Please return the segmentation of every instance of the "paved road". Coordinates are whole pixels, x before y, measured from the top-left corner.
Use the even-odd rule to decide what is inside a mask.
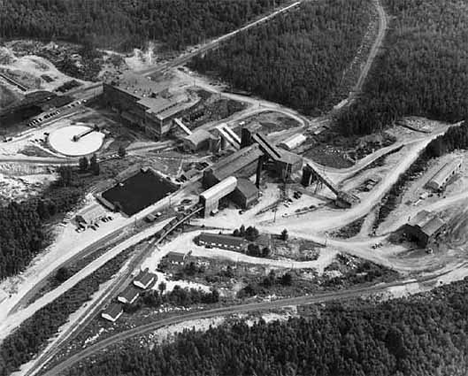
[[[72,356],[45,373],[43,376],[50,376],[57,375],[81,361],[94,354],[110,346],[139,335],[142,335],[165,326],[181,323],[189,320],[204,319],[218,316],[222,316],[283,307],[293,305],[302,305],[322,303],[337,300],[346,300],[386,292],[388,288],[393,287],[405,286],[410,284],[435,281],[446,272],[440,274],[419,279],[380,284],[369,287],[351,289],[335,292],[330,292],[308,296],[303,296],[256,303],[251,303],[196,312],[186,314],[161,320],[140,326],[117,334],[93,345],[82,351]]]

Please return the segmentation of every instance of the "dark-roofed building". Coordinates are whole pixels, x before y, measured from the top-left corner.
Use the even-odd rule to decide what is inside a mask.
[[[241,251],[243,252],[247,249],[248,243],[245,239],[239,237],[235,237],[230,235],[209,233],[204,232],[199,235],[197,239],[197,243],[202,246],[211,247],[229,250],[236,251]]]
[[[114,322],[122,315],[123,311],[123,309],[121,305],[116,303],[112,303],[102,312],[101,316],[105,319],[109,321]]]
[[[187,255],[183,253],[173,252],[169,252],[165,257],[165,258],[170,264],[179,265],[184,265],[186,261]]]
[[[148,269],[144,269],[146,270],[140,272],[133,282],[134,285],[142,289],[147,289],[153,282],[157,281],[157,276],[154,274],[149,272]]]
[[[237,185],[236,189],[232,192],[230,196],[231,200],[241,207],[244,208],[248,208],[254,205],[258,202],[259,196],[259,191],[255,184],[248,179],[242,178],[237,179]]]
[[[139,126],[145,130],[147,134],[155,137],[160,138],[167,134],[172,127],[174,118],[182,116],[194,106],[199,100],[198,96],[183,90],[173,90],[171,81],[160,77],[158,78],[153,76],[154,79],[132,72],[127,72],[119,76],[116,80],[109,84],[103,83],[103,96],[105,101],[113,110],[117,112],[125,119],[131,123]]]
[[[126,289],[119,293],[117,299],[120,302],[124,304],[131,304],[135,302],[139,295],[139,292],[137,288],[131,285],[128,285]]]
[[[220,160],[211,168],[207,169],[204,171],[202,183],[204,188],[207,189],[217,184],[223,180],[231,176],[248,178],[256,172],[258,160],[263,154],[258,145],[257,144],[253,144],[238,151]]]
[[[416,243],[421,247],[426,247],[430,243],[434,241],[445,229],[446,225],[442,219],[436,215],[428,211],[424,210],[420,212],[403,227],[404,232],[408,238]]]

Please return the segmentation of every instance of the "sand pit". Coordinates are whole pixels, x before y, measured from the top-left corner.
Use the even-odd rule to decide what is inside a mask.
[[[90,154],[95,152],[102,146],[105,134],[97,131],[92,131],[92,128],[84,125],[72,125],[56,130],[49,136],[48,141],[51,147],[56,151],[67,156],[81,156]]]

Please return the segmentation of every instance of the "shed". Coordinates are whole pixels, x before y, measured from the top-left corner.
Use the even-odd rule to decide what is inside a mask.
[[[122,315],[123,311],[123,309],[121,305],[116,303],[111,303],[106,309],[106,310],[102,312],[101,316],[105,319],[109,321],[114,322]]]

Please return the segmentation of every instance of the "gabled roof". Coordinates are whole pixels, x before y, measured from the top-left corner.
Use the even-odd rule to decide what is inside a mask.
[[[141,271],[135,279],[134,282],[139,282],[143,285],[145,286],[150,283],[153,278],[156,278],[156,275],[153,274],[148,272],[147,268],[145,271]]]
[[[113,318],[115,318],[121,313],[123,309],[121,305],[116,303],[111,303],[106,309],[106,310],[102,313],[108,315]]]
[[[237,182],[237,188],[245,197],[250,198],[250,197],[258,195],[259,191],[255,184],[253,183],[248,179],[243,178],[239,178]]]
[[[196,145],[200,144],[200,143],[210,139],[215,138],[211,133],[203,129],[200,129],[196,130],[192,133],[184,138],[184,140]]]
[[[170,260],[178,262],[184,262],[185,258],[186,255],[182,253],[174,252],[169,252],[165,257]]]
[[[239,247],[237,246],[242,246],[247,244],[246,240],[242,238],[224,234],[220,234],[206,233],[204,232],[199,235],[199,240],[208,243],[217,243],[215,244],[221,243],[227,245],[234,246]]]
[[[422,210],[411,220],[409,224],[415,226],[419,227],[423,232],[429,236],[431,236],[438,232],[445,224],[445,223],[441,218],[434,214],[426,210]]]
[[[130,285],[126,288],[126,289],[119,293],[118,296],[119,298],[123,298],[126,300],[131,302],[132,301],[139,295],[139,291],[134,286]]]

